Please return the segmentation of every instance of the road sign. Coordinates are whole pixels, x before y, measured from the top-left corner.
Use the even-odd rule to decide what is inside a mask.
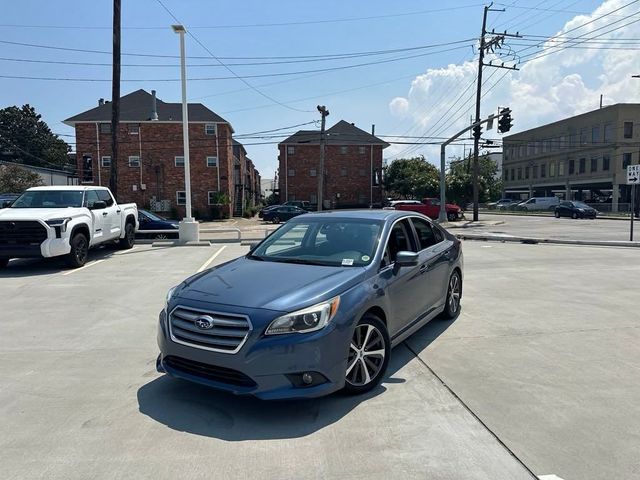
[[[627,167],[627,184],[640,184],[640,165],[630,165],[628,166]]]

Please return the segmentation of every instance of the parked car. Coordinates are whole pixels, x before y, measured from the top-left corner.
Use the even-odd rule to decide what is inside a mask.
[[[395,206],[394,209],[399,210],[418,212],[432,219],[438,219],[440,211],[440,200],[436,198],[424,198],[419,204],[411,203],[401,203]],[[453,221],[464,218],[463,210],[457,205],[446,203],[445,205],[445,209],[448,221]]]
[[[278,204],[274,205],[271,205],[263,207],[258,213],[259,218],[263,218],[265,212],[270,210],[275,209],[282,207],[282,205]]]
[[[0,194],[0,209],[9,207],[12,202],[20,196],[20,194],[7,193],[4,193]]]
[[[298,207],[292,206],[280,206],[277,208],[271,209],[264,212],[262,217],[264,221],[269,221],[276,224],[281,222],[286,221],[296,216],[308,213],[308,211]]]
[[[344,388],[348,393],[363,393],[375,387],[384,377],[393,348],[438,315],[453,319],[459,314],[463,275],[463,257],[460,241],[424,216],[413,212],[380,210],[326,212],[298,217],[285,224],[242,257],[192,276],[168,291],[159,319],[158,343],[160,351],[156,365],[159,372],[237,394],[251,394],[263,399],[307,398],[323,396]]]
[[[556,218],[565,217],[570,217],[574,219],[581,218],[588,218],[595,219],[598,213],[598,211],[585,203],[580,201],[562,201],[555,209],[554,213]]]
[[[138,228],[138,215],[136,203],[117,204],[110,191],[103,187],[75,186],[50,186],[48,187],[35,187],[27,190],[7,208],[0,210],[0,268],[6,267],[10,258],[50,257],[65,256],[71,267],[81,267],[86,263],[89,248],[109,242],[116,242],[124,249],[132,248],[135,241],[135,233]]]
[[[559,205],[560,201],[558,197],[554,196],[552,197],[533,197],[525,201],[518,204],[517,209],[523,211],[542,211],[547,210],[554,211],[557,206]]]
[[[487,204],[487,208],[490,209],[506,210],[511,204],[515,203],[519,203],[519,201],[512,199],[507,198],[503,198],[495,202],[491,202]]]
[[[388,202],[384,209],[395,209],[396,206],[401,205],[420,205],[423,203],[419,200],[406,199],[402,199],[400,200],[392,200]]]
[[[281,205],[286,206],[295,206],[302,209],[309,211],[311,210],[311,205],[309,201],[300,201],[294,200],[296,201],[288,201]]]
[[[179,222],[174,220],[168,220],[157,214],[143,209],[138,209],[139,227],[137,234],[137,238],[168,239],[175,239],[179,238]],[[147,230],[166,230],[166,232],[160,233],[146,233]]]

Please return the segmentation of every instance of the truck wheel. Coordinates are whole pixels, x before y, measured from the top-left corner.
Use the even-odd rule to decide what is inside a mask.
[[[89,247],[89,243],[85,234],[81,233],[76,233],[73,237],[70,243],[71,249],[70,253],[67,256],[67,262],[71,267],[76,268],[82,267],[87,261]]]
[[[0,268],[4,268],[8,265],[9,259],[7,258],[0,258]]]
[[[122,249],[130,249],[134,246],[135,240],[135,226],[131,223],[126,223],[125,228],[125,237],[119,240],[119,247]]]

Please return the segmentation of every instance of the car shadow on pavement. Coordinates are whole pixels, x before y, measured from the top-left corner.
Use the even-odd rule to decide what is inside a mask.
[[[174,430],[230,441],[281,439],[304,437],[340,420],[361,404],[385,393],[389,384],[405,383],[405,379],[396,374],[416,356],[404,343],[393,350],[386,376],[381,385],[370,392],[359,396],[352,396],[338,392],[323,398],[288,401],[265,401],[249,396],[237,396],[196,384],[163,375],[142,386],[137,393],[140,414],[141,413]],[[433,320],[414,335],[418,337],[420,351],[425,348],[451,325],[452,321]]]

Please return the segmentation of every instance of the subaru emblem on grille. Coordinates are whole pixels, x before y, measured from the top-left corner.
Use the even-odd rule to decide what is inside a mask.
[[[194,322],[195,326],[203,330],[208,330],[214,327],[214,319],[210,316],[206,315],[202,315],[202,316],[197,317]]]

